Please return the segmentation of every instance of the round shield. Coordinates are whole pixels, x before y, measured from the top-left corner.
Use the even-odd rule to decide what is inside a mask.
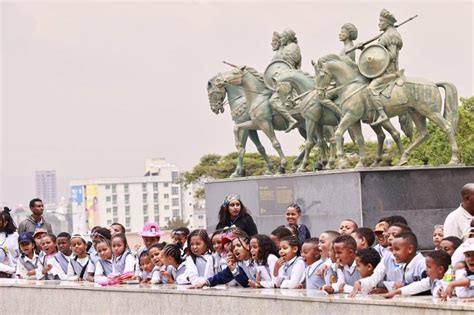
[[[293,67],[287,62],[283,60],[275,60],[268,65],[265,71],[263,76],[265,85],[271,90],[274,91],[275,89],[275,83],[273,79],[276,74],[288,70],[293,69]]]
[[[359,62],[358,67],[361,74],[368,78],[375,78],[383,74],[387,68],[390,61],[389,54],[385,47],[378,45],[372,45],[365,48],[362,52],[359,58]]]

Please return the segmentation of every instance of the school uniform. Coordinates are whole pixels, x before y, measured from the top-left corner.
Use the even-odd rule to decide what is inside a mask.
[[[421,281],[416,281],[409,284],[400,288],[401,294],[403,296],[411,296],[428,291],[435,297],[440,297],[439,292],[439,288],[443,286],[442,280],[438,279],[432,280],[428,277],[420,280]]]
[[[161,271],[165,271],[166,269],[166,267],[164,266],[160,266],[162,267],[155,266],[152,271],[151,274],[151,283],[154,284],[159,284],[166,283],[163,278],[161,274]]]
[[[95,267],[94,279],[95,281],[100,280],[98,279],[102,277],[106,277],[111,274],[112,274],[113,267],[112,266],[112,259],[108,259],[104,260],[103,259],[99,259]]]
[[[264,265],[257,265],[256,268],[256,273],[260,272],[260,278],[261,276],[260,284],[262,287],[267,288],[274,288],[275,284],[275,278],[273,274],[276,263],[278,261],[278,257],[277,257],[273,254],[269,254],[267,258],[267,263]]]
[[[278,275],[275,279],[275,284],[277,287],[284,288],[292,289],[297,287],[301,282],[304,276],[305,266],[303,259],[299,256],[295,256],[289,261],[284,264],[280,269]]]
[[[50,274],[52,275],[54,279],[65,280],[69,279],[68,278],[67,274],[67,270],[71,256],[67,256],[62,253],[63,252],[58,252],[49,261],[53,267],[52,268],[49,273]]]
[[[213,262],[213,268],[214,274],[216,274],[221,271],[227,267],[227,261],[226,256],[222,256],[218,253],[216,252],[212,254]]]
[[[53,268],[46,274],[43,273],[43,268],[47,266],[48,265],[53,265],[54,258],[56,254],[56,253],[52,255],[45,255],[43,252],[43,255],[40,255],[40,261],[41,263],[36,270],[36,279],[39,280],[55,280],[55,276],[52,272]]]
[[[131,251],[127,249],[122,255],[118,257],[114,256],[112,262],[112,273],[115,274],[120,274],[130,272],[135,272],[136,262],[136,260]]]
[[[92,265],[91,260],[89,255],[85,256],[87,257],[81,258],[75,256],[70,259],[68,266],[67,274],[68,276],[68,280],[70,280],[74,278],[83,279],[85,280],[87,277],[88,268]]]
[[[425,258],[419,253],[407,264],[398,264],[395,260],[393,254],[387,255],[382,258],[382,262],[378,264],[371,276],[361,279],[360,280],[362,291],[368,292],[377,285],[380,281],[387,281],[400,282],[406,285],[416,281],[418,281],[425,277],[424,273],[426,268]]]
[[[0,278],[12,278],[16,271],[16,268],[14,264],[13,265],[13,260],[10,255],[9,252],[2,247],[0,247]]]
[[[317,276],[317,272],[324,266],[324,262],[328,259],[322,258],[321,259],[308,266],[306,266],[305,271],[305,276],[304,280],[305,288],[308,289],[321,289],[325,284],[325,282],[324,277]]]
[[[386,255],[391,253],[388,247],[384,247],[379,244],[377,244],[372,247],[377,251],[381,258],[385,256]]]
[[[360,275],[356,268],[355,259],[351,265],[347,265],[337,268],[337,282],[332,285],[333,290],[334,288],[334,293],[351,293],[353,288],[354,283],[360,279]],[[344,284],[342,291],[340,289],[341,284]]]
[[[2,247],[5,251],[9,253],[12,260],[13,265],[16,266],[16,262],[20,254],[18,240],[19,234],[16,232],[7,235],[5,232],[0,232],[0,247]]]
[[[326,273],[325,271],[324,277],[325,285],[330,286],[331,286],[336,283],[338,279],[337,274],[337,264],[332,262],[332,260],[328,258],[324,264],[325,265],[327,266]]]
[[[245,288],[250,286],[248,284],[249,279],[251,280],[255,280],[255,274],[252,269],[255,271],[251,265],[250,260],[246,262],[238,262],[236,268],[232,271],[227,267],[222,271],[207,279],[207,285],[211,287],[221,284],[226,284],[230,283],[234,280],[241,286]]]
[[[173,279],[176,284],[188,284],[189,282],[185,274],[186,270],[186,261],[184,261],[176,268],[170,265],[167,268],[168,273],[170,273]]]
[[[36,279],[36,275],[28,276],[27,273],[32,270],[36,270],[38,268],[39,260],[39,256],[35,253],[33,253],[33,257],[31,259],[28,257],[24,255],[22,255],[18,258],[16,268],[16,274],[18,278],[31,280]]]
[[[455,276],[455,280],[469,279],[470,282],[468,287],[456,287],[455,290],[456,296],[460,298],[469,298],[474,297],[474,273],[471,273],[469,270],[465,269],[459,269],[458,271],[457,269]]]
[[[185,266],[186,270],[184,274],[180,278],[177,282],[179,281],[180,284],[193,284],[199,283],[208,278],[213,276],[214,274],[213,258],[211,254],[207,254],[195,257],[195,261],[191,255],[185,258]]]

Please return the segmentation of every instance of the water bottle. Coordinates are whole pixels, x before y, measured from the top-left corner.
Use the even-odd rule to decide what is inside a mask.
[[[452,265],[449,265],[448,269],[444,275],[443,278],[443,280],[446,284],[454,280],[455,278],[454,271]]]

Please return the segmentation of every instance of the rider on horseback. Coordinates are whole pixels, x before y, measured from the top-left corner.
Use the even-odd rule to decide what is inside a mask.
[[[384,32],[378,40],[378,44],[386,48],[389,54],[389,63],[384,73],[371,81],[368,87],[369,94],[369,98],[373,107],[377,110],[378,116],[377,120],[370,125],[377,125],[389,119],[384,110],[383,105],[382,92],[394,81],[399,77],[398,68],[398,62],[399,52],[403,45],[403,42],[401,36],[395,27],[396,19],[393,14],[385,9],[382,9],[379,19],[379,29]],[[390,97],[390,91],[388,91],[387,97]],[[363,46],[359,46],[358,49],[363,49]]]

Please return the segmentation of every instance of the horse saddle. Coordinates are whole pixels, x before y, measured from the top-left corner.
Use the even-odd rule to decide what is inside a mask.
[[[396,78],[389,83],[382,91],[381,94],[385,97],[390,99],[395,86],[403,87],[405,83],[406,79],[404,73],[404,68],[396,73]],[[401,91],[397,94],[397,104],[404,104],[408,101],[408,97],[407,96],[404,88],[396,89]],[[394,102],[390,102],[391,105]]]

